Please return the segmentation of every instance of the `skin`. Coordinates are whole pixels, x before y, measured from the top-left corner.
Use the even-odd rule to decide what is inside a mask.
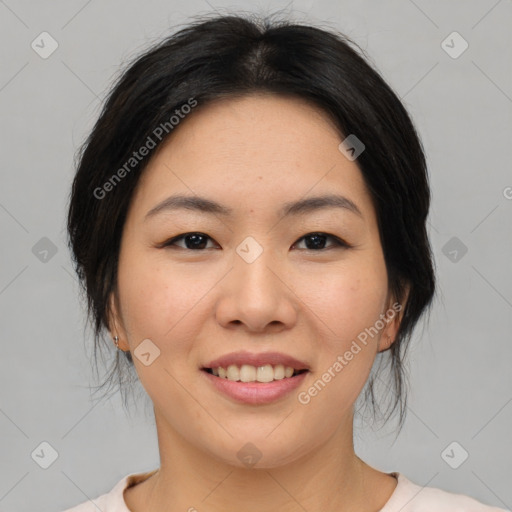
[[[147,510],[255,511],[268,510],[321,512],[379,511],[396,488],[396,479],[367,465],[353,452],[353,406],[367,379],[377,352],[388,349],[396,336],[400,319],[398,314],[306,405],[298,402],[297,394],[308,389],[351,345],[356,336],[377,321],[396,301],[388,291],[388,278],[372,201],[358,166],[339,151],[340,135],[325,113],[302,100],[266,94],[252,95],[197,107],[178,127],[150,161],[134,194],[123,231],[116,292],[111,297],[111,333],[119,336],[120,349],[134,351],[142,340],[149,338],[160,350],[160,356],[147,367],[134,355],[135,369],[154,406],[161,462],[160,469],[145,481],[125,491],[124,499],[132,512]],[[242,405],[219,393],[200,373],[200,368],[213,358],[238,350],[284,352],[308,363],[311,369],[302,385],[285,397],[266,405]],[[145,214],[168,196],[178,193],[205,196],[233,209],[230,218],[185,209],[161,212],[145,220]],[[288,218],[279,217],[277,213],[284,203],[327,193],[340,194],[355,202],[363,217],[345,209],[331,207]],[[236,253],[236,247],[249,235],[261,245],[263,253],[250,265]],[[246,467],[236,454],[249,441],[263,454],[255,467]],[[166,248],[158,244],[190,231],[204,233],[202,249],[183,239]],[[338,246],[330,236],[317,246],[303,237],[320,232],[342,239],[353,247]]]

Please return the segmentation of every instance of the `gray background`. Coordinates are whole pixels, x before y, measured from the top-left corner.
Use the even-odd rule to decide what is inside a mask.
[[[511,70],[512,2],[508,0],[456,1],[314,1],[238,3],[191,0],[181,3],[159,0],[26,1],[0,0],[0,123],[2,151],[0,201],[1,254],[0,271],[1,356],[0,361],[0,511],[58,511],[106,492],[125,474],[157,468],[159,459],[151,407],[127,416],[118,395],[103,401],[92,401],[88,386],[96,383],[91,367],[90,335],[83,336],[84,314],[66,245],[65,218],[74,154],[98,115],[100,103],[120,67],[150,43],[179,27],[189,16],[217,9],[223,13],[241,9],[266,13],[283,8],[298,20],[325,21],[355,39],[367,52],[410,111],[418,127],[428,156],[433,194],[430,228],[440,287],[429,326],[418,327],[412,344],[410,371],[411,394],[406,425],[396,441],[392,424],[377,432],[367,427],[356,434],[356,450],[363,459],[383,471],[400,471],[416,483],[462,493],[503,508],[512,508],[511,430],[512,422],[512,271],[512,196],[511,149],[512,75]],[[46,440],[60,455],[48,469],[42,469],[30,456]],[[45,30],[59,43],[56,51],[44,60],[30,45]],[[453,59],[441,44],[455,30],[470,44],[465,52]],[[461,49],[461,40],[447,39],[452,53]],[[470,457],[456,469],[450,468],[461,460],[464,448]],[[453,441],[458,443],[447,459],[444,451]]]

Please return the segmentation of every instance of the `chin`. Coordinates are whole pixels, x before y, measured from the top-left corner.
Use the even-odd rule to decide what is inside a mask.
[[[288,437],[289,443],[283,443],[281,439],[274,439],[266,438],[261,435],[249,436],[230,440],[225,446],[223,451],[219,452],[218,449],[211,451],[212,455],[227,464],[238,468],[253,469],[270,469],[284,466],[288,464],[292,463],[310,451],[302,449],[299,451],[296,443],[291,442],[290,437]],[[315,446],[311,446],[311,450],[314,450]]]

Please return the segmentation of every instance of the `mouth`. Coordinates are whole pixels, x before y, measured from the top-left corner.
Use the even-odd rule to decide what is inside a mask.
[[[235,402],[246,405],[257,406],[274,403],[280,400],[288,399],[294,390],[301,386],[307,378],[310,370],[303,368],[294,368],[281,365],[265,365],[257,367],[243,364],[239,367],[233,364],[226,368],[217,366],[200,368],[201,374],[205,376],[205,382],[222,395]]]
[[[293,378],[309,371],[308,369],[298,369],[282,365],[271,365],[269,364],[257,367],[250,365],[243,365],[239,366],[233,364],[226,367],[202,368],[201,370],[213,376],[223,379],[235,382],[252,383],[266,383]]]
[[[307,362],[284,352],[263,352],[237,351],[203,363],[198,369],[205,378],[204,382],[229,400],[248,405],[262,405],[290,399],[292,392],[303,384],[313,370]]]

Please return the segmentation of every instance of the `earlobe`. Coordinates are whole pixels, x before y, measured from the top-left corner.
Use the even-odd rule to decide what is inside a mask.
[[[394,341],[394,339],[390,334],[386,334],[380,337],[382,338],[379,341],[378,352],[383,352],[390,349]]]
[[[401,324],[406,303],[409,296],[410,289],[407,285],[405,292],[405,299],[401,302],[394,299],[389,302],[393,305],[387,309],[392,309],[395,313],[386,326],[379,340],[378,348],[378,352],[389,350],[395,341]]]
[[[112,292],[109,298],[108,311],[107,310],[108,326],[109,330],[112,338],[117,349],[124,351],[127,350],[125,347],[126,336],[123,328],[119,313],[119,310],[115,294],[116,293]]]

